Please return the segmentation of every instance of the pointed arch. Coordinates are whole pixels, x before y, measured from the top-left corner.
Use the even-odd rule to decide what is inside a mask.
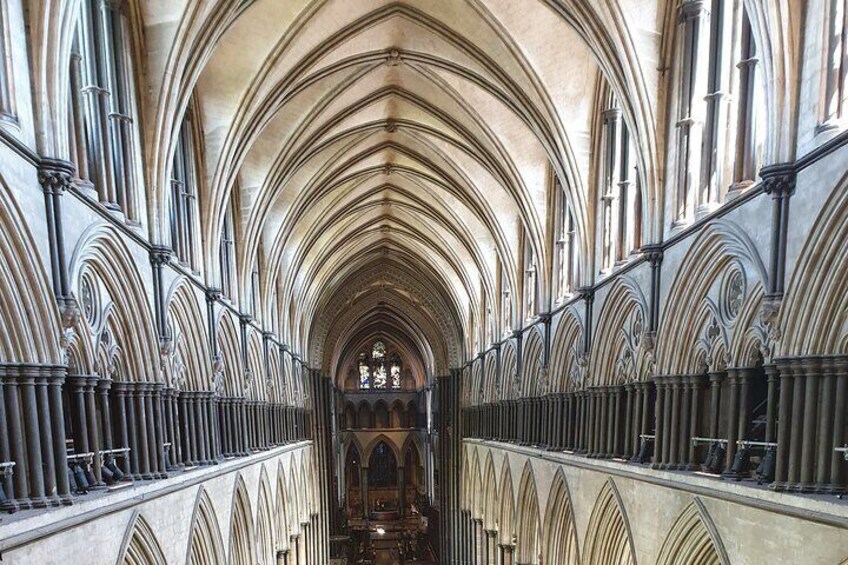
[[[186,277],[179,277],[172,286],[167,300],[169,332],[173,343],[173,358],[166,368],[168,384],[176,388],[197,391],[208,391],[214,387],[211,378],[212,368],[210,363],[209,342],[206,332],[207,324],[193,287]]]
[[[499,505],[498,494],[498,485],[494,465],[492,450],[487,450],[486,461],[484,466],[483,483],[483,526],[485,530],[494,531],[497,529],[499,517],[498,514]]]
[[[82,272],[86,271],[101,284],[105,292],[101,302],[104,306],[103,319],[109,322],[109,334],[121,349],[123,371],[120,375],[121,380],[138,381],[154,381],[159,374],[159,339],[144,280],[135,257],[116,228],[106,224],[93,224],[82,234],[69,260],[69,271],[71,275],[71,288],[81,295]]]
[[[581,338],[583,331],[583,327],[575,308],[571,306],[564,310],[558,321],[551,347],[550,377],[552,390],[559,392],[569,392],[575,390],[579,384],[578,359],[582,350]]]
[[[189,565],[224,565],[226,560],[224,555],[223,542],[216,513],[206,490],[201,486],[196,497],[186,561]]]
[[[256,522],[256,536],[257,564],[262,565],[276,565],[276,528],[274,527],[271,497],[271,488],[269,482],[267,470],[263,464],[261,471],[258,498],[258,506]]]
[[[535,481],[535,477],[531,462],[527,460],[524,467],[518,493],[518,507],[516,533],[517,544],[516,542],[517,562],[532,565],[539,563],[541,547],[541,534],[538,499]]]
[[[793,273],[781,310],[781,356],[794,356],[848,353],[848,335],[845,330],[848,317],[848,277],[844,276],[848,268],[848,252],[844,243],[848,237],[848,173],[840,181],[823,207],[819,216],[809,231],[810,235],[800,253],[800,259]]]
[[[522,396],[536,396],[544,393],[546,387],[544,371],[546,370],[545,361],[544,341],[538,327],[534,326],[528,333],[524,345],[524,349],[522,357],[522,373],[521,392]]]
[[[647,329],[647,304],[643,294],[636,282],[626,275],[617,279],[613,284],[603,304],[595,334],[598,338],[593,341],[590,357],[593,379],[592,385],[612,385],[650,378],[649,370],[642,361],[643,352],[642,343],[643,332]]]
[[[501,375],[501,384],[500,388],[501,399],[508,399],[515,398],[518,393],[516,387],[518,376],[517,372],[518,370],[516,350],[515,346],[511,340],[507,340],[504,344],[502,350]]]
[[[239,473],[236,479],[232,505],[230,535],[230,553],[229,562],[233,565],[253,565],[257,562],[254,544],[254,530],[250,500],[243,478]]]
[[[499,484],[499,490],[500,512],[498,528],[500,544],[510,544],[514,543],[516,531],[515,518],[516,513],[514,492],[513,488],[511,472],[509,462],[509,457],[504,457]]]
[[[288,549],[289,537],[291,534],[291,506],[287,491],[287,485],[285,477],[285,470],[281,460],[278,464],[277,483],[275,506],[276,521],[275,526],[277,545],[277,549],[282,550]]]
[[[545,526],[543,552],[543,563],[565,563],[569,565],[580,565],[580,559],[576,528],[571,498],[567,483],[561,467],[555,475],[547,503],[544,522]]]
[[[595,565],[636,565],[636,559],[629,523],[618,492],[613,480],[609,478],[602,488],[597,498],[591,514],[584,548],[583,563]]]
[[[657,561],[657,565],[729,565],[730,562],[715,526],[701,501],[695,498],[680,514],[669,532],[660,551]]]
[[[59,363],[61,355],[57,337],[60,332],[59,313],[49,286],[48,277],[37,254],[37,248],[26,226],[25,215],[18,208],[4,181],[0,177],[0,331],[0,361],[46,364]]]
[[[244,380],[242,376],[244,371],[241,359],[241,350],[239,332],[232,314],[227,310],[218,318],[218,345],[223,362],[224,373],[223,378],[223,392],[229,396],[243,396],[245,392]]]
[[[679,265],[670,286],[670,292],[662,312],[657,334],[656,373],[672,375],[699,374],[705,370],[705,358],[707,366],[745,366],[744,359],[733,358],[742,350],[736,344],[741,341],[747,341],[748,333],[757,320],[762,300],[769,285],[768,274],[756,246],[743,228],[725,218],[708,223],[699,233]],[[697,351],[707,333],[719,336],[712,340],[706,351]],[[739,278],[732,290],[728,282],[733,278]]]
[[[131,517],[117,563],[119,565],[167,565],[167,561],[155,535],[147,522],[137,509]]]

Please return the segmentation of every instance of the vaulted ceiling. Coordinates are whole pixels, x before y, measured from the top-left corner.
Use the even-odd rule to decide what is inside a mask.
[[[499,264],[515,298],[518,294],[521,243],[526,237],[541,265],[549,265],[553,247],[549,223],[553,174],[561,179],[574,209],[583,250],[590,249],[594,229],[590,161],[596,96],[601,78],[610,84],[640,141],[642,166],[648,180],[655,172],[654,93],[664,2],[557,0],[339,0],[169,1],[144,2],[139,15],[145,24],[146,108],[145,144],[167,156],[184,112],[192,102],[203,133],[203,187],[200,200],[207,278],[214,280],[223,213],[234,194],[240,211],[239,275],[246,282],[258,258],[263,263],[262,284],[267,309],[279,308],[282,337],[315,366],[333,372],[363,335],[389,335],[427,366],[421,381],[459,365],[472,354],[474,329],[499,302]],[[167,159],[152,160],[149,176],[160,187],[167,174]],[[541,301],[550,308],[550,269],[541,269]],[[166,228],[153,217],[153,230]]]

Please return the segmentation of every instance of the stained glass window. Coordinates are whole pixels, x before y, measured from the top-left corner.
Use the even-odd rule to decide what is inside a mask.
[[[373,345],[372,356],[372,366],[373,384],[374,388],[379,389],[386,388],[387,380],[385,361],[385,347],[384,342],[378,341]]]
[[[399,389],[401,386],[401,362],[400,358],[396,353],[391,356],[390,372],[391,378],[391,388],[395,389]]]
[[[369,351],[360,353],[358,363],[360,383],[360,389],[401,389],[402,362],[400,356],[396,353],[387,354],[387,349],[385,343],[381,341],[376,341]]]
[[[360,389],[370,389],[371,387],[370,369],[368,356],[365,353],[361,353],[359,359]]]

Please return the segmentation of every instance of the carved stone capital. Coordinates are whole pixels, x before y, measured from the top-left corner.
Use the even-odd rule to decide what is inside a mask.
[[[222,291],[220,289],[212,287],[206,288],[206,298],[207,302],[215,302],[221,299],[222,295]]]
[[[154,267],[161,267],[161,266],[169,263],[172,254],[172,250],[169,247],[157,245],[152,247],[149,254],[151,263]]]
[[[774,199],[793,195],[795,191],[797,174],[796,168],[793,163],[784,163],[772,165],[765,167],[761,170],[760,175],[763,180],[764,192],[771,195]]]
[[[38,179],[45,193],[52,194],[60,194],[72,186],[75,173],[75,168],[73,164],[67,161],[47,158],[43,158],[40,162],[38,170]]]

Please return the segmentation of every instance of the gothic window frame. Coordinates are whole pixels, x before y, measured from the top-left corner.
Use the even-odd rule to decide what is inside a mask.
[[[8,0],[0,0],[0,123],[18,125],[18,120],[13,63],[13,48],[11,38],[11,29],[10,25]]]
[[[126,2],[107,2],[103,0],[82,0],[79,5],[69,64],[69,140],[70,156],[77,166],[77,184],[108,209],[122,214],[127,223],[140,226],[141,218],[139,195],[141,188],[141,176],[138,169],[140,146],[137,73],[132,41],[133,33]]]
[[[236,293],[237,289],[236,264],[236,254],[235,191],[231,196],[230,202],[226,207],[223,221],[219,246],[219,257],[221,273],[221,286],[222,296],[234,302],[237,298]]]
[[[394,348],[389,347],[383,339],[376,339],[365,349],[357,355],[357,369],[359,377],[359,386],[360,390],[383,391],[395,391],[402,390],[403,382],[403,356]],[[395,359],[398,363],[398,378],[396,383],[393,379],[392,369]],[[377,382],[377,373],[382,370],[382,383]],[[377,345],[382,345],[382,355],[377,355]]]
[[[845,127],[848,123],[848,4],[843,0],[824,0],[824,13],[822,35],[822,42],[821,115],[817,133]]]
[[[183,266],[191,269],[195,274],[199,273],[199,266],[198,256],[200,244],[198,237],[199,208],[198,201],[200,171],[197,137],[193,106],[189,105],[181,122],[171,161],[170,184],[170,223],[171,247],[176,257]]]
[[[677,140],[671,145],[670,167],[671,223],[672,229],[688,225],[721,207],[755,184],[762,159],[763,137],[767,134],[764,121],[765,88],[759,68],[757,39],[751,26],[750,15],[744,2],[728,2],[724,0],[678,0],[678,24],[675,52],[671,102],[674,106],[669,113],[677,120],[670,124],[670,133]]]

